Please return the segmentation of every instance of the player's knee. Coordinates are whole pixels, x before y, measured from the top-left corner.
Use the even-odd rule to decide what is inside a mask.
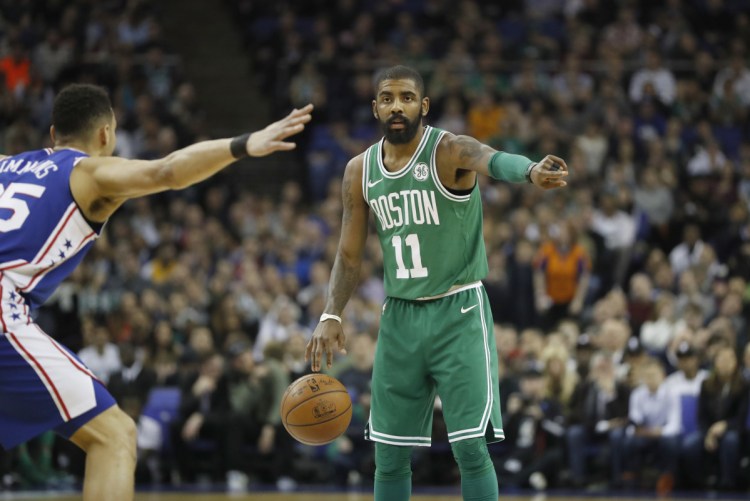
[[[127,450],[135,457],[137,445],[137,426],[133,419],[128,415],[121,411],[119,417],[120,423],[120,433],[118,439]]]
[[[488,471],[494,468],[493,467],[485,439],[481,437],[457,441],[452,444],[452,448],[453,454],[461,472],[462,478],[471,478],[481,476]]]
[[[137,429],[134,420],[118,407],[112,407],[85,425],[74,437],[79,445],[87,452],[96,447],[104,447],[116,454],[124,454],[134,459],[136,455],[136,443]]]
[[[376,479],[388,481],[410,476],[411,474],[411,463],[412,447],[406,446],[396,446],[377,442],[375,447]]]
[[[135,458],[136,452],[137,426],[131,417],[117,407],[116,411],[109,416],[105,425],[107,430],[105,444],[110,448],[115,448],[130,455]]]

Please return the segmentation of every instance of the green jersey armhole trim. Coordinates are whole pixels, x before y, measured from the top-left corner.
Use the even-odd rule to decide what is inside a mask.
[[[363,161],[362,178],[362,193],[366,204],[369,204],[369,192],[368,188],[369,172],[369,165],[371,153],[375,145],[371,145],[365,152]]]
[[[469,201],[477,184],[475,182],[475,186],[468,195],[455,195],[451,193],[443,186],[438,174],[436,162],[436,155],[439,143],[445,135],[447,131],[441,131],[435,142],[430,161],[430,167],[434,183],[438,189],[439,192],[447,199],[451,201],[464,203]]]
[[[393,173],[389,172],[385,167],[383,163],[382,148],[385,138],[382,138],[377,144],[377,163],[384,177],[390,179],[396,179],[402,177],[411,170],[416,160],[420,155],[424,149],[428,141],[432,128],[431,126],[426,126],[423,131],[423,135],[417,148],[410,159],[403,168]]]

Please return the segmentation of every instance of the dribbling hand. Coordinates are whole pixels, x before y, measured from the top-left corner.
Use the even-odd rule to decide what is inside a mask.
[[[284,118],[271,124],[259,131],[252,133],[248,139],[246,148],[249,155],[255,157],[262,157],[278,151],[288,151],[295,148],[296,144],[292,142],[287,142],[283,140],[301,132],[307,123],[311,120],[312,104],[309,104],[300,109],[295,109],[288,115]]]
[[[568,167],[564,160],[553,155],[547,155],[544,159],[536,164],[532,169],[530,173],[531,180],[533,184],[545,190],[567,186],[567,182],[563,178],[568,175]]]
[[[327,367],[331,369],[333,361],[333,350],[335,345],[342,354],[346,354],[345,345],[345,335],[341,324],[334,320],[326,320],[319,322],[310,340],[307,345],[305,355],[305,361],[311,361],[311,369],[315,372],[321,371],[321,360],[324,352],[326,355]]]

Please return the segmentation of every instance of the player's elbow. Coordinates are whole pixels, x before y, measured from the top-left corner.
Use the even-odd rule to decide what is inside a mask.
[[[354,271],[359,272],[361,264],[362,258],[362,253],[342,246],[339,249],[339,256],[342,262],[346,268]]]
[[[186,188],[190,184],[181,179],[177,174],[176,164],[178,163],[177,153],[173,153],[155,162],[152,171],[153,183],[157,188],[161,189],[180,190]]]

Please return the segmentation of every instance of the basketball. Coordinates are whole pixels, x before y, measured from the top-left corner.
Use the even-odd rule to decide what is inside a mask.
[[[283,397],[280,410],[282,423],[290,435],[298,441],[307,445],[322,445],[330,443],[345,432],[351,420],[352,414],[352,403],[346,388],[336,378],[323,374],[309,374],[298,379],[289,386]]]

